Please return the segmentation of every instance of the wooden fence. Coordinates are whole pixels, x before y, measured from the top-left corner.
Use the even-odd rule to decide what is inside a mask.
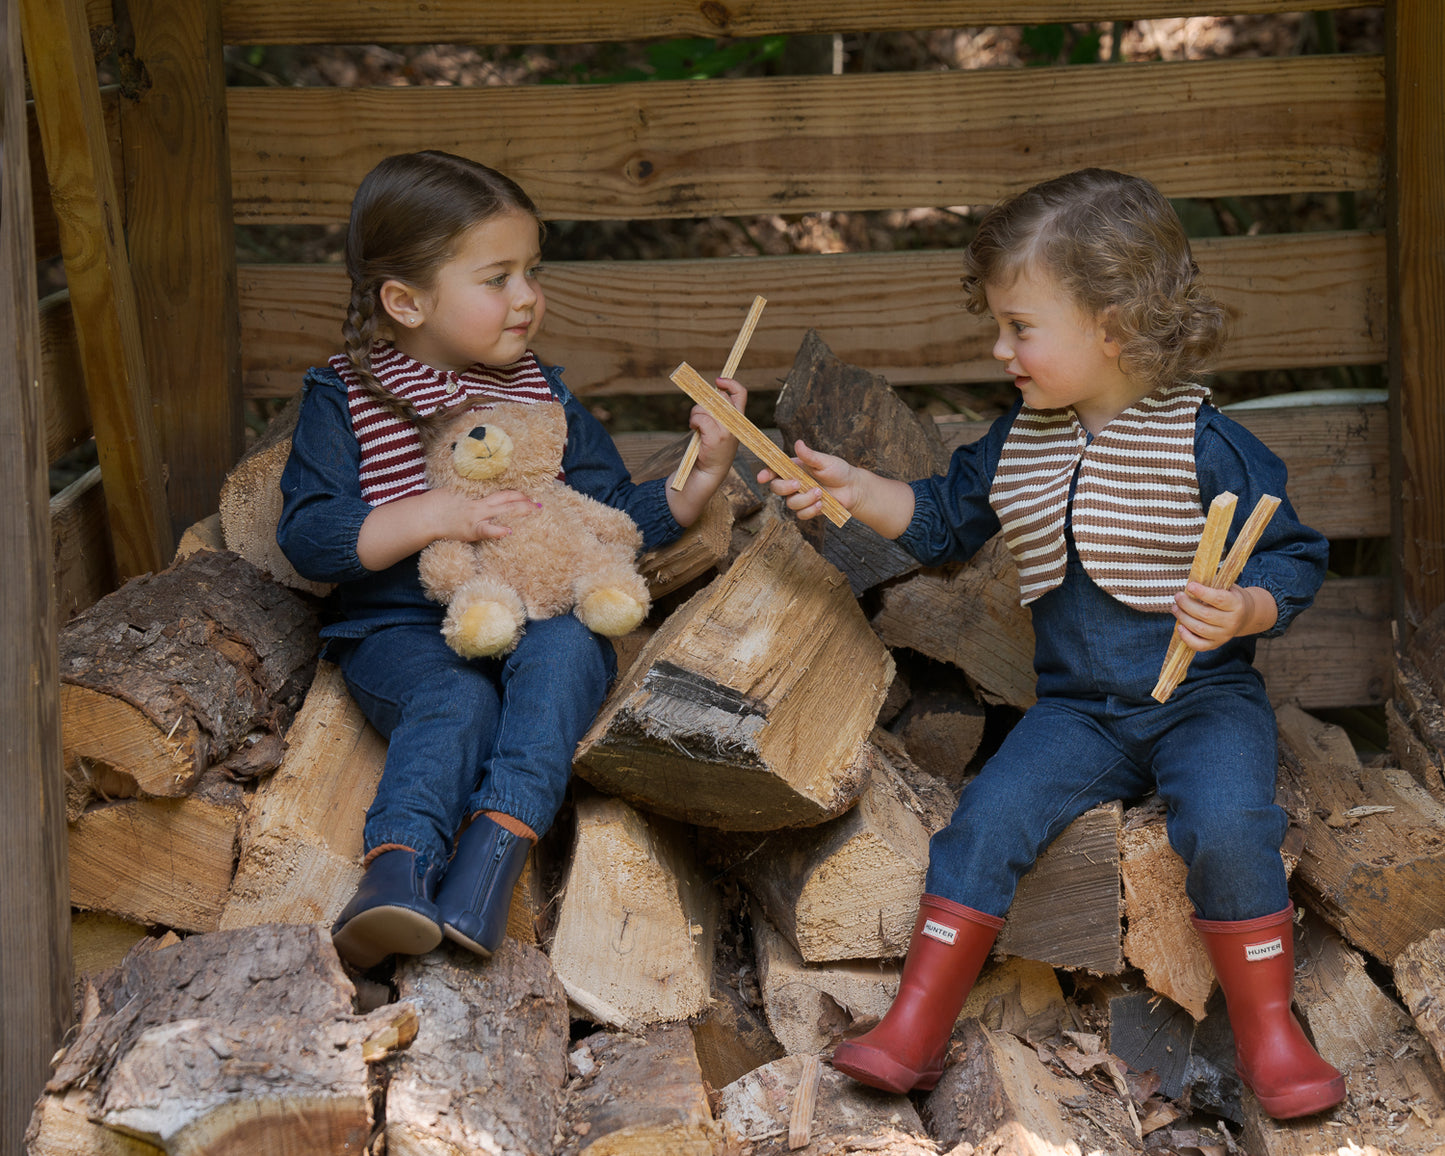
[[[1383,196],[1387,228],[1214,238],[1196,246],[1208,279],[1241,317],[1224,368],[1258,370],[1387,364],[1390,400],[1239,415],[1289,462],[1295,505],[1333,539],[1388,540],[1391,576],[1331,579],[1316,609],[1264,657],[1273,678],[1308,706],[1364,705],[1389,696],[1392,623],[1407,631],[1445,599],[1445,512],[1441,482],[1445,435],[1445,230],[1442,54],[1445,18],[1435,0],[1390,0],[1383,55],[1325,55],[1020,69],[797,76],[593,86],[500,85],[482,88],[226,88],[224,45],[581,43],[683,36],[763,36],[1192,15],[1195,0],[923,0],[885,5],[839,0],[750,5],[680,0],[538,0],[522,8],[454,0],[338,4],[331,0],[126,0],[0,0],[8,31],[0,244],[23,250],[24,193],[33,205],[33,248],[7,269],[5,396],[25,454],[3,456],[13,488],[30,495],[37,470],[95,435],[100,468],[51,503],[49,536],[42,515],[5,534],[5,589],[26,592],[4,661],[4,728],[27,743],[2,772],[9,781],[0,941],[5,1006],[0,1113],[6,1151],[22,1129],[69,997],[53,973],[67,934],[45,914],[64,905],[63,828],[52,813],[61,778],[53,709],[52,627],[129,576],[165,566],[178,532],[215,510],[220,483],[243,449],[243,399],[286,397],[336,345],[346,288],[339,266],[238,263],[236,226],[342,223],[356,182],[382,156],[427,145],[470,154],[518,177],[551,220],[630,220],[986,204],[1023,185],[1085,163],[1141,173],[1178,199],[1339,192]],[[995,378],[987,328],[958,307],[956,252],[919,251],[668,261],[565,262],[550,267],[548,328],[537,349],[585,396],[674,392],[667,375],[680,361],[721,366],[745,302],[760,292],[770,303],[750,345],[744,377],[755,383],[785,376],[804,331],[817,327],[836,354],[902,386]],[[64,255],[68,291],[27,306],[18,272],[31,259]],[[120,83],[96,85],[93,44],[119,45]],[[16,24],[22,21],[33,106],[22,125]],[[1224,0],[1233,14],[1295,12],[1293,0]],[[956,443],[978,432],[956,421],[945,432]],[[624,447],[638,461],[650,442]]]

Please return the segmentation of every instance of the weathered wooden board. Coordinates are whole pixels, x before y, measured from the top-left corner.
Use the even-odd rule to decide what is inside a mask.
[[[544,360],[567,367],[568,386],[581,395],[673,392],[668,374],[682,359],[703,366],[721,364],[735,335],[732,316],[715,302],[762,293],[770,304],[752,339],[740,379],[755,390],[787,377],[803,332],[815,326],[837,356],[885,377],[892,386],[999,379],[987,320],[968,315],[959,305],[957,282],[960,253],[948,250],[749,258],[745,263],[708,260],[556,262],[545,272],[549,317],[536,347]],[[1219,363],[1222,370],[1378,363],[1384,359],[1385,248],[1381,233],[1362,231],[1196,240],[1191,247],[1212,288],[1239,316]],[[244,380],[248,396],[286,397],[298,390],[306,368],[334,354],[349,289],[344,273],[335,266],[245,264],[238,268]],[[1388,484],[1383,470],[1373,483],[1383,494]],[[1382,424],[1376,432],[1382,448],[1386,440]]]

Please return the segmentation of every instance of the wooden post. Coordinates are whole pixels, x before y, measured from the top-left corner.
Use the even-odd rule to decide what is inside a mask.
[[[129,0],[128,10],[134,37],[134,53],[146,83],[122,90],[121,112],[127,235],[140,330],[168,478],[167,493],[174,534],[215,512],[224,476],[240,457],[244,447],[235,249],[221,32],[221,4],[179,0]]]
[[[1407,636],[1445,601],[1445,385],[1445,341],[1438,322],[1445,309],[1445,205],[1439,193],[1445,177],[1445,138],[1439,129],[1445,118],[1445,74],[1438,65],[1445,50],[1445,11],[1436,0],[1395,0],[1387,5],[1387,120],[1389,135],[1387,194],[1391,416],[1391,492],[1395,496],[1392,523],[1396,616]]]
[[[116,195],[82,0],[20,0],[30,77],[55,207],[102,473],[118,572],[122,579],[162,569],[171,559],[173,539],[166,508],[162,466],[131,286],[121,210]]]
[[[33,1106],[48,1076],[50,1059],[69,1022],[71,997],[68,889],[48,500],[46,440],[39,387],[39,328],[19,14],[16,0],[0,0],[0,225],[0,408],[8,416],[0,426],[0,486],[8,497],[0,506],[0,582],[7,608],[0,662],[0,819],[0,1031],[0,1151],[17,1153]]]

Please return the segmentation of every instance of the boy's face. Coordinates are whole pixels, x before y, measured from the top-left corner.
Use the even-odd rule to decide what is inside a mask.
[[[511,364],[523,355],[540,328],[545,312],[545,298],[537,278],[540,262],[540,232],[537,220],[525,212],[510,211],[491,217],[462,234],[455,255],[439,269],[430,289],[414,291],[415,313],[396,319],[396,345],[399,350],[439,370],[462,370],[477,362],[495,367]]]
[[[1073,407],[1082,424],[1095,433],[1142,395],[1123,373],[1119,364],[1119,345],[1110,336],[1102,319],[1086,314],[1060,286],[1053,274],[1030,263],[1011,283],[988,283],[984,290],[991,314],[999,328],[992,355],[1006,366],[1026,405],[1040,410]]]

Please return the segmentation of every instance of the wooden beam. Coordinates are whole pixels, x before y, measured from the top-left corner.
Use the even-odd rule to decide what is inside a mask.
[[[135,55],[148,80],[121,108],[127,235],[142,337],[168,477],[169,510],[174,534],[215,511],[225,474],[240,456],[244,445],[231,189],[218,6],[189,0],[128,0]]]
[[[459,87],[238,87],[227,90],[236,212],[239,223],[344,223],[358,182],[384,156],[426,144],[482,159],[519,180],[548,219],[640,219],[991,204],[1003,196],[1072,168],[1095,164],[1148,176],[1170,197],[1234,196],[1379,189],[1384,145],[1384,60],[1360,54],[1029,68],[648,82],[644,84]]]
[[[1394,526],[1397,617],[1408,634],[1445,601],[1445,350],[1439,322],[1445,311],[1445,203],[1439,193],[1445,177],[1445,73],[1439,66],[1445,47],[1445,11],[1436,0],[1395,0],[1387,5],[1388,101],[1388,199],[1389,243],[1392,416],[1392,491],[1397,497]]]
[[[0,1029],[0,1149],[19,1152],[32,1108],[48,1076],[50,1059],[71,1019],[68,887],[58,696],[58,670],[51,575],[44,422],[39,393],[40,343],[36,294],[19,11],[16,0],[0,0],[0,352],[0,405],[7,418],[0,426],[0,486],[8,497],[0,506],[0,581],[7,607],[0,659],[0,788],[6,803],[0,810]]]
[[[770,302],[750,344],[741,378],[753,390],[778,387],[789,373],[805,331],[815,327],[834,354],[899,386],[1001,379],[987,319],[970,316],[962,307],[958,287],[961,252],[946,250],[690,260],[557,262],[546,266],[547,323],[536,344],[542,360],[566,367],[568,387],[582,396],[673,392],[667,376],[680,360],[707,366],[723,363],[735,326],[717,302],[762,294]],[[1211,288],[1237,316],[1219,366],[1223,370],[1376,364],[1386,361],[1384,233],[1358,231],[1209,239],[1193,243],[1194,254]],[[239,267],[245,388],[250,397],[287,397],[298,390],[307,366],[323,363],[337,349],[350,283],[338,265],[247,265]]]
[[[108,483],[105,489],[117,565],[122,578],[159,570],[170,560],[173,539],[166,509],[162,467],[125,246],[81,0],[20,0],[30,77],[59,224],[68,284],[75,315],[100,461]]]
[[[647,0],[618,4],[613,0],[541,0],[523,8],[464,0],[433,0],[422,7],[404,0],[353,5],[327,0],[222,0],[222,16],[227,43],[394,43],[535,44],[687,37],[756,37],[802,33],[859,32],[1024,23],[1065,23],[1098,19],[1098,5],[1076,0],[919,0],[879,4],[872,0],[789,0],[785,3],[753,4],[699,3],[695,0]],[[1114,0],[1108,14],[1116,20],[1197,15],[1199,0]],[[1295,12],[1299,0],[1230,0],[1228,11],[1242,14]],[[1315,0],[1313,7],[1326,10],[1354,6],[1359,0]]]

